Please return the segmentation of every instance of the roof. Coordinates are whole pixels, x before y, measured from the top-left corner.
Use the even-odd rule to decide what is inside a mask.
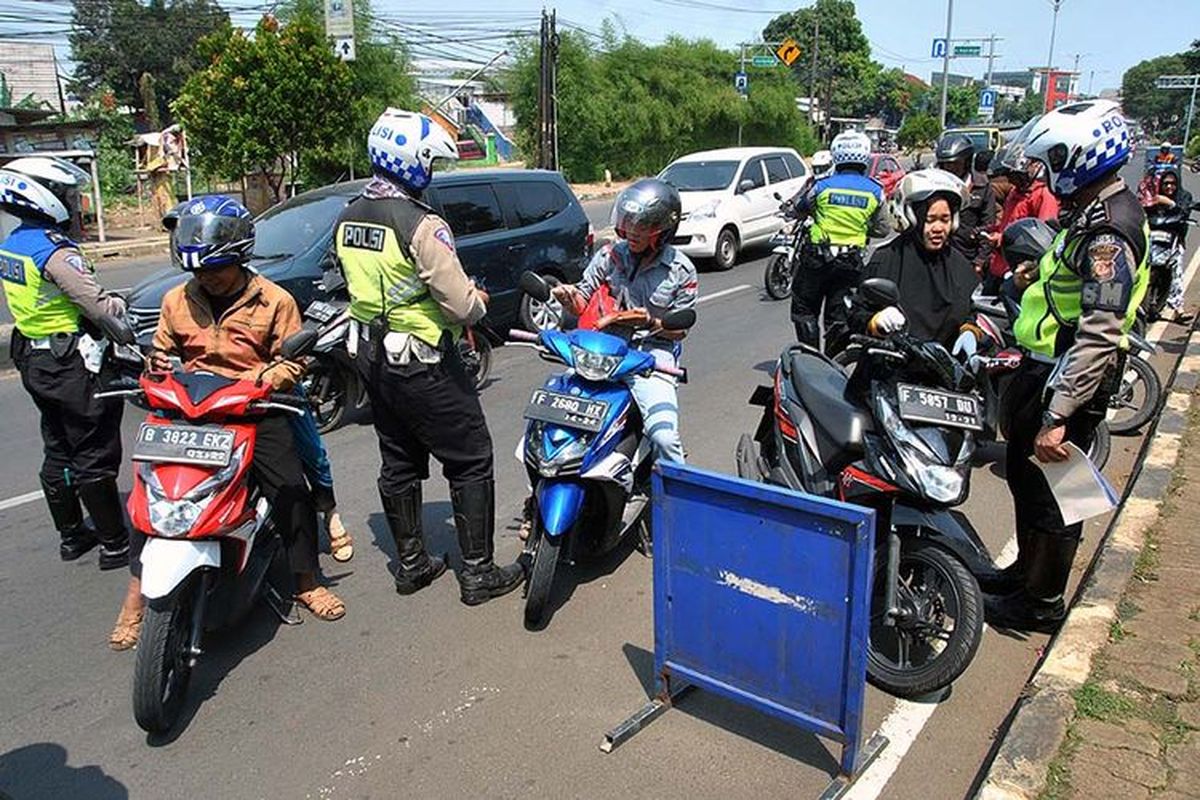
[[[23,126],[42,121],[59,113],[57,110],[23,108],[10,107],[0,107],[0,125],[11,126]]]
[[[777,147],[735,147],[702,151],[685,155],[675,159],[675,162],[685,162],[718,159],[730,159],[741,160],[746,158],[792,150],[792,148],[784,146]]]

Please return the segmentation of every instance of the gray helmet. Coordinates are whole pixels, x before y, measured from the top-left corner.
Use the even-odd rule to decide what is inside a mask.
[[[962,134],[948,133],[941,138],[936,146],[935,155],[936,160],[939,164],[962,159],[973,160],[975,149],[974,145],[970,138]]]
[[[1056,235],[1053,229],[1044,221],[1034,218],[1025,218],[1012,223],[1006,227],[1002,235],[1001,252],[1006,262],[1013,268],[1026,261],[1038,262],[1041,258],[1052,246]]]
[[[657,178],[638,180],[622,191],[615,200],[612,213],[612,224],[620,238],[627,238],[627,231],[635,229],[651,234],[651,248],[656,250],[670,243],[678,227],[682,212],[680,195],[675,187]]]

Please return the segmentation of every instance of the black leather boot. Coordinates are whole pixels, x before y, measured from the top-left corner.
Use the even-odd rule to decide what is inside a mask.
[[[429,557],[424,545],[422,523],[422,494],[420,481],[406,486],[394,495],[387,495],[380,486],[380,496],[393,540],[397,550],[397,566],[394,576],[397,593],[405,595],[412,594],[429,585],[446,570],[445,557]]]
[[[1016,559],[1006,567],[975,576],[982,591],[988,594],[1002,595],[1012,593],[1022,589],[1024,581],[1025,565],[1029,557],[1032,535],[1028,532],[1019,528],[1016,534],[1018,549]]]
[[[986,620],[995,627],[1035,632],[1053,633],[1060,627],[1067,614],[1064,595],[1079,542],[1076,538],[1035,533],[1030,536],[1032,549],[1027,563],[1022,590],[1003,596],[985,595]]]
[[[74,561],[99,544],[93,531],[85,525],[77,491],[74,486],[66,483],[49,483],[42,479],[41,484],[56,530],[60,533],[60,558],[64,561]]]
[[[100,543],[99,566],[102,571],[127,567],[129,559],[129,535],[115,478],[103,478],[78,484],[79,496],[90,515],[96,530],[96,537]]]
[[[493,480],[452,487],[451,496],[458,537],[464,564],[459,576],[461,601],[467,605],[478,605],[513,591],[521,585],[525,576],[524,570],[518,562],[500,568],[494,564],[494,527],[495,513]]]

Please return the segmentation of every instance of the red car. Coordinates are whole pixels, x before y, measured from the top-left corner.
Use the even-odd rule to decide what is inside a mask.
[[[894,156],[886,153],[873,153],[870,157],[867,174],[882,185],[885,195],[889,198],[894,188],[903,178],[906,174],[906,170],[902,167]]]

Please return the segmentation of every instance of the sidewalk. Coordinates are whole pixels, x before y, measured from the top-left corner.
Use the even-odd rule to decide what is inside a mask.
[[[1158,523],[1149,529],[1131,579],[1117,609],[1117,619],[1110,625],[1109,642],[1096,658],[1087,681],[1074,692],[1075,716],[1057,757],[1051,764],[1043,800],[1105,798],[1173,800],[1200,796],[1200,511],[1200,408],[1194,398],[1178,461]]]

